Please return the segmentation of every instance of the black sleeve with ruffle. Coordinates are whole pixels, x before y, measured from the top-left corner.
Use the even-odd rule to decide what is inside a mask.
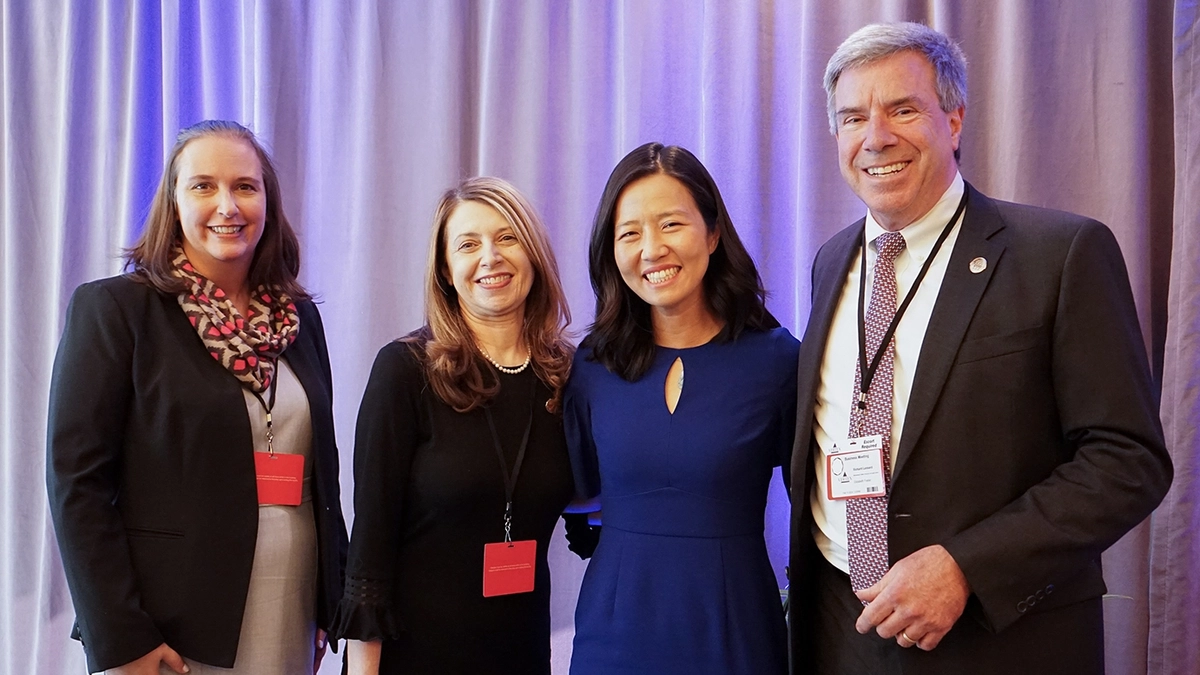
[[[370,641],[398,638],[403,629],[402,618],[396,615],[393,594],[403,520],[403,505],[410,486],[412,458],[420,442],[423,378],[419,361],[407,343],[393,342],[382,348],[376,357],[360,407],[356,427],[354,461],[354,517],[344,594],[332,621],[331,634],[332,638]]]

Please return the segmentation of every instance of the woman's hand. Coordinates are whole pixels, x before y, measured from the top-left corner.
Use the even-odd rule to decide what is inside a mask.
[[[164,663],[176,673],[183,674],[187,673],[191,670],[184,662],[181,656],[164,642],[154,650],[139,659],[118,667],[106,671],[106,675],[160,675],[160,664]]]
[[[327,633],[323,630],[318,628],[316,632],[315,645],[315,650],[313,662],[313,675],[317,675],[323,658],[326,653],[328,644]]]
[[[382,643],[381,641],[364,642],[355,640],[346,640],[346,661],[348,675],[378,675]]]

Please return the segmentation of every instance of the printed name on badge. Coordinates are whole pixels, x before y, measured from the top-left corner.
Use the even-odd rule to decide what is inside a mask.
[[[484,544],[483,596],[487,597],[530,592],[534,590],[537,543],[535,539],[518,541]]]
[[[886,494],[886,484],[883,457],[883,435],[873,435],[849,439],[843,449],[837,449],[826,456],[826,474],[827,496],[830,500],[840,500],[882,496]]]
[[[278,505],[297,506],[301,504],[303,488],[304,464],[304,456],[296,454],[254,452],[259,505]]]

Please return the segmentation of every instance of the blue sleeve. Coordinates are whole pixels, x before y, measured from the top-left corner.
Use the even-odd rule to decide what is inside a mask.
[[[564,426],[577,498],[590,499],[599,495],[601,488],[597,454],[591,425],[591,408],[587,383],[587,372],[597,366],[586,362],[586,355],[591,351],[582,349],[576,353],[570,377],[564,393]]]
[[[785,485],[790,491],[790,466],[796,428],[799,343],[785,328],[777,328],[775,332],[774,366],[779,376],[776,398],[776,415],[778,422],[776,449],[776,457],[780,466],[785,467],[783,474]]]

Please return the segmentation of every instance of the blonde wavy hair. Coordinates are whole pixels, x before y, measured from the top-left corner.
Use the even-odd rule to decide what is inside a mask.
[[[448,278],[446,228],[449,218],[461,203],[471,201],[493,207],[508,223],[534,268],[534,278],[525,304],[523,336],[531,352],[531,365],[537,376],[553,393],[546,409],[560,413],[563,388],[568,377],[574,348],[567,338],[570,315],[546,229],[529,201],[511,184],[496,177],[476,177],[465,180],[442,195],[435,213],[429,247],[425,288],[426,328],[402,340],[413,344],[422,352],[426,377],[435,394],[458,412],[466,412],[489,402],[499,390],[499,382],[490,364],[482,357],[473,334],[462,314],[457,293]]]

